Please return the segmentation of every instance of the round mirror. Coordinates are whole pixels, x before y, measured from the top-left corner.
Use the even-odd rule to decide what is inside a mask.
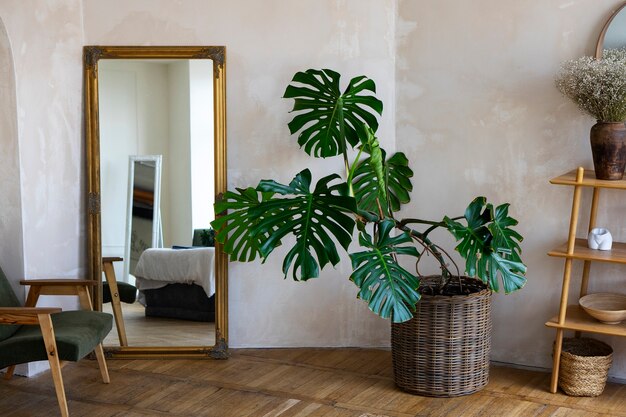
[[[607,21],[602,30],[598,39],[595,56],[597,58],[601,58],[603,49],[614,49],[626,47],[626,3],[625,3],[615,11]]]

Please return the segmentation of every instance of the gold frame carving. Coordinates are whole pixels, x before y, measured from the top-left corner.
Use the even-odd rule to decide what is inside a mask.
[[[89,278],[98,282],[92,297],[96,308],[101,309],[102,293],[102,268],[100,202],[100,151],[98,95],[98,60],[103,59],[208,59],[214,60],[214,116],[215,192],[216,196],[227,191],[226,93],[226,51],[224,46],[84,46],[83,51],[85,102],[85,129],[87,172],[87,250]],[[214,346],[169,347],[105,347],[107,358],[209,358],[224,359],[228,357],[228,259],[220,244],[216,244],[215,259],[216,277],[215,314],[216,342]]]

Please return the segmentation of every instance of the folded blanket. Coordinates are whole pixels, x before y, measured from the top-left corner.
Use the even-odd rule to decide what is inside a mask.
[[[171,283],[197,284],[203,288],[209,298],[215,293],[214,260],[215,247],[207,247],[182,250],[149,248],[143,252],[138,262],[134,272],[136,280],[136,287],[141,290],[161,288]]]

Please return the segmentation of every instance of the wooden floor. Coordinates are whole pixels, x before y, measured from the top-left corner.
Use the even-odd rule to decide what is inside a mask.
[[[124,319],[129,346],[213,346],[215,342],[215,324],[211,322],[202,322],[145,316],[145,307],[137,302],[133,304],[122,303],[122,312]],[[115,325],[104,341],[104,346],[119,346],[119,339]],[[112,314],[111,303],[105,303],[102,311]]]
[[[229,360],[108,360],[112,384],[101,384],[95,361],[85,360],[76,364],[68,364],[63,371],[71,416],[118,416],[131,417],[140,416],[291,417],[470,416],[626,416],[626,385],[609,384],[602,396],[595,398],[577,398],[548,392],[549,374],[492,366],[490,383],[483,391],[470,396],[451,399],[437,399],[410,395],[396,389],[392,380],[390,351],[363,349],[257,349],[233,351]],[[10,381],[0,380],[0,415],[5,417],[30,416],[55,416],[58,412],[50,375],[46,373],[33,379],[15,377]]]

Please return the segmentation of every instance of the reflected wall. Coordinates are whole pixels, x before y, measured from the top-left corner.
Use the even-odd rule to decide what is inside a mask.
[[[213,217],[214,182],[213,177],[213,62],[209,60],[111,60],[103,59],[98,62],[100,122],[102,252],[104,257],[124,256],[126,233],[128,198],[128,157],[132,155],[162,155],[160,219],[160,247],[191,246],[194,228],[207,228]],[[123,269],[129,267],[116,262],[116,276],[129,280]]]

